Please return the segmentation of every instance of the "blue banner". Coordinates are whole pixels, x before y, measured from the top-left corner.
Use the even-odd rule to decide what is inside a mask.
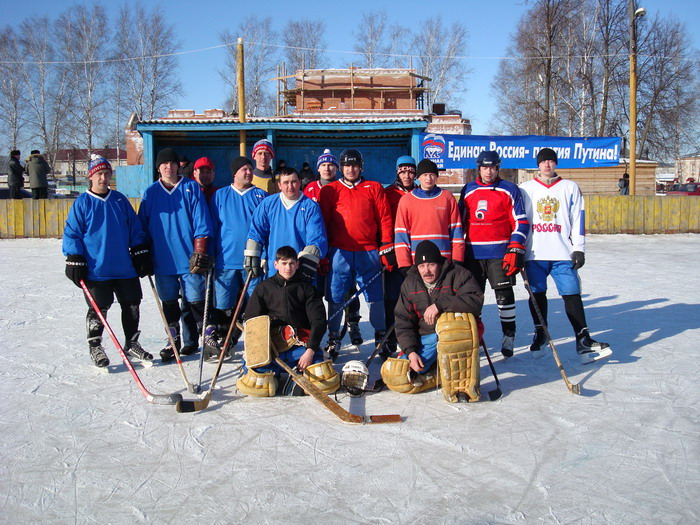
[[[530,135],[522,136],[488,136],[435,134],[421,133],[420,138],[421,148],[420,153],[422,157],[429,159],[436,163],[440,169],[476,169],[476,159],[481,151],[496,150],[502,161],[501,167],[515,169],[537,169],[536,158],[539,150],[546,147],[554,149],[558,155],[558,168],[583,168],[607,166],[618,166],[619,160],[621,138],[617,137],[561,137]]]

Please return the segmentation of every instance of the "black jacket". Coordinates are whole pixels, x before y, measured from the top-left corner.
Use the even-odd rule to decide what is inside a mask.
[[[432,304],[436,304],[440,313],[447,312],[456,312],[471,313],[479,318],[483,304],[483,293],[475,279],[468,270],[447,260],[443,265],[435,286],[430,293],[422,280],[416,266],[411,266],[401,287],[400,298],[395,309],[395,329],[398,342],[403,352],[408,355],[420,348],[420,336],[435,333],[435,325],[429,325],[425,323],[423,313]]]
[[[8,177],[8,185],[13,185],[24,186],[24,179],[23,174],[25,170],[23,166],[22,166],[17,158],[11,157],[9,163],[10,173]]]
[[[314,286],[300,279],[296,273],[288,282],[278,273],[257,285],[250,299],[245,312],[245,318],[249,319],[262,315],[269,315],[271,320],[271,328],[290,325],[296,329],[306,329],[311,331],[307,347],[315,351],[320,349],[321,342],[326,330],[326,313],[322,298]]]

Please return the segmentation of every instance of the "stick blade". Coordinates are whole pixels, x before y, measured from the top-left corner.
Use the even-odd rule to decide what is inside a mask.
[[[155,404],[168,405],[175,405],[183,400],[181,394],[173,393],[175,394],[159,395],[150,394],[146,397],[148,401]]]
[[[502,391],[499,389],[501,388],[497,388],[493,390],[488,392],[488,396],[490,401],[495,401],[501,398],[502,396]]]
[[[365,423],[368,424],[397,423],[401,423],[403,420],[399,414],[389,414],[387,415],[375,415],[365,416]]]
[[[197,412],[206,409],[210,401],[211,397],[211,392],[202,399],[193,401],[187,400],[183,400],[179,401],[176,405],[176,411],[180,413],[186,413]]]

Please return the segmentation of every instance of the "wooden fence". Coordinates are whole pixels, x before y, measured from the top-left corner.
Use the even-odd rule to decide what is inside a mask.
[[[679,233],[700,233],[700,196],[630,196],[608,195],[586,195],[586,233],[611,234],[621,233],[638,234]],[[64,224],[74,199],[22,200],[0,199],[0,238],[62,238]],[[129,199],[136,210],[140,199]]]

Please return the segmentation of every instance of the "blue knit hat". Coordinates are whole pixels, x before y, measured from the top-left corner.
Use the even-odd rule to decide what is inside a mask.
[[[100,171],[106,169],[112,172],[112,167],[108,160],[101,156],[97,155],[93,153],[89,162],[88,167],[88,178]]]
[[[339,169],[339,164],[336,156],[331,153],[330,149],[325,149],[322,155],[318,157],[317,164],[317,170],[320,169],[321,164],[325,163],[329,163],[334,164]]]

